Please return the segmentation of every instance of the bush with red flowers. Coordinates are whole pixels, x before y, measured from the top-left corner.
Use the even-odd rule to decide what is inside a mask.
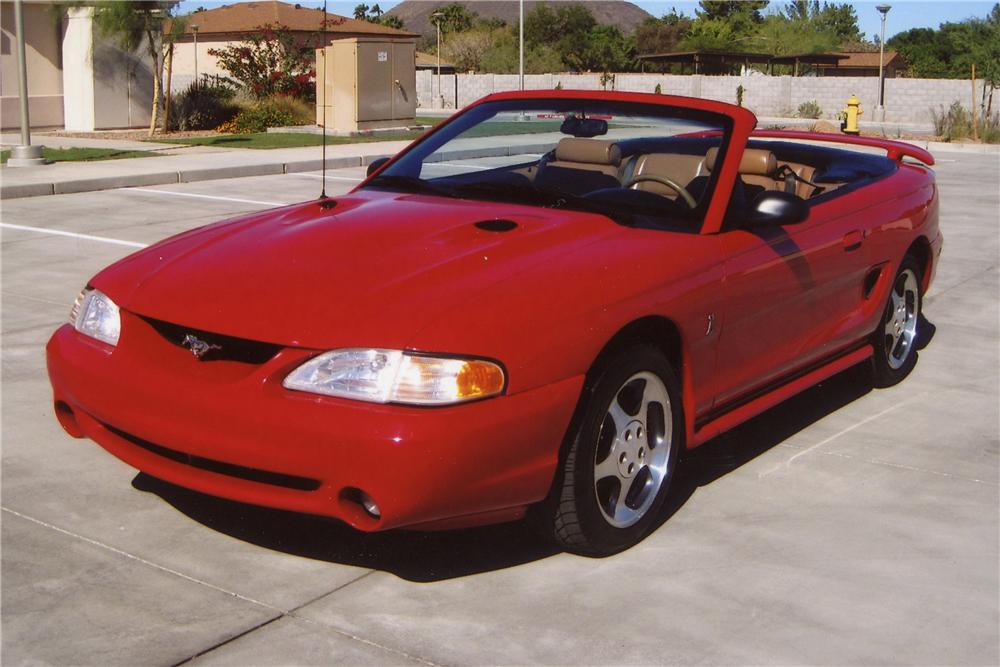
[[[293,35],[286,27],[267,24],[260,27],[243,42],[220,49],[210,49],[208,53],[217,58],[219,64],[253,99],[261,99],[279,95],[285,95],[308,101],[315,101],[315,84],[314,47],[297,45]]]

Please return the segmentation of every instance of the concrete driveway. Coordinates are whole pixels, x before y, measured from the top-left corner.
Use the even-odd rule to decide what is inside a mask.
[[[42,347],[90,275],[139,246],[223,217],[317,196],[320,181],[315,174],[290,174],[3,201],[2,241],[2,656],[4,664],[622,664],[1000,664],[998,600],[1000,289],[1000,159],[995,155],[941,155],[938,169],[946,250],[924,311],[937,330],[910,378],[892,390],[872,390],[862,373],[848,371],[697,450],[682,467],[665,523],[640,545],[611,559],[593,560],[550,551],[518,524],[447,533],[395,533],[367,536],[327,521],[208,498],[138,474],[93,443],[65,436],[53,417]],[[360,168],[334,171],[327,191],[342,192],[362,177]]]

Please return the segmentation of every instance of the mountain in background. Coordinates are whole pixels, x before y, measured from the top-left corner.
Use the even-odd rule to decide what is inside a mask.
[[[405,0],[387,12],[388,15],[397,17],[403,22],[405,30],[431,37],[435,32],[435,28],[429,16],[442,7],[452,4],[462,4],[482,18],[497,18],[504,21],[507,25],[517,25],[520,4],[515,0],[473,0],[457,3],[452,0]],[[651,15],[636,5],[622,0],[594,0],[581,3],[589,9],[599,24],[616,26],[625,34],[632,33],[636,27]],[[526,15],[539,4],[547,4],[555,6],[573,0],[550,0],[546,3],[532,0],[524,2]]]

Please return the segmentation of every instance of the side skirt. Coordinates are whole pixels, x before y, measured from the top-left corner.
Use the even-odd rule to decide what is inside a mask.
[[[742,423],[818,383],[870,358],[873,354],[873,349],[870,344],[865,345],[835,358],[821,365],[794,376],[753,395],[749,400],[739,400],[729,408],[724,407],[722,412],[715,411],[696,421],[694,437],[688,448],[695,447]]]

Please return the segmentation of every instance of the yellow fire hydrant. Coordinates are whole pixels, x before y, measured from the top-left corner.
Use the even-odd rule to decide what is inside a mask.
[[[847,106],[842,112],[844,117],[841,126],[842,133],[856,135],[860,134],[858,123],[858,117],[864,113],[860,107],[860,102],[856,95],[852,95],[847,102]]]

